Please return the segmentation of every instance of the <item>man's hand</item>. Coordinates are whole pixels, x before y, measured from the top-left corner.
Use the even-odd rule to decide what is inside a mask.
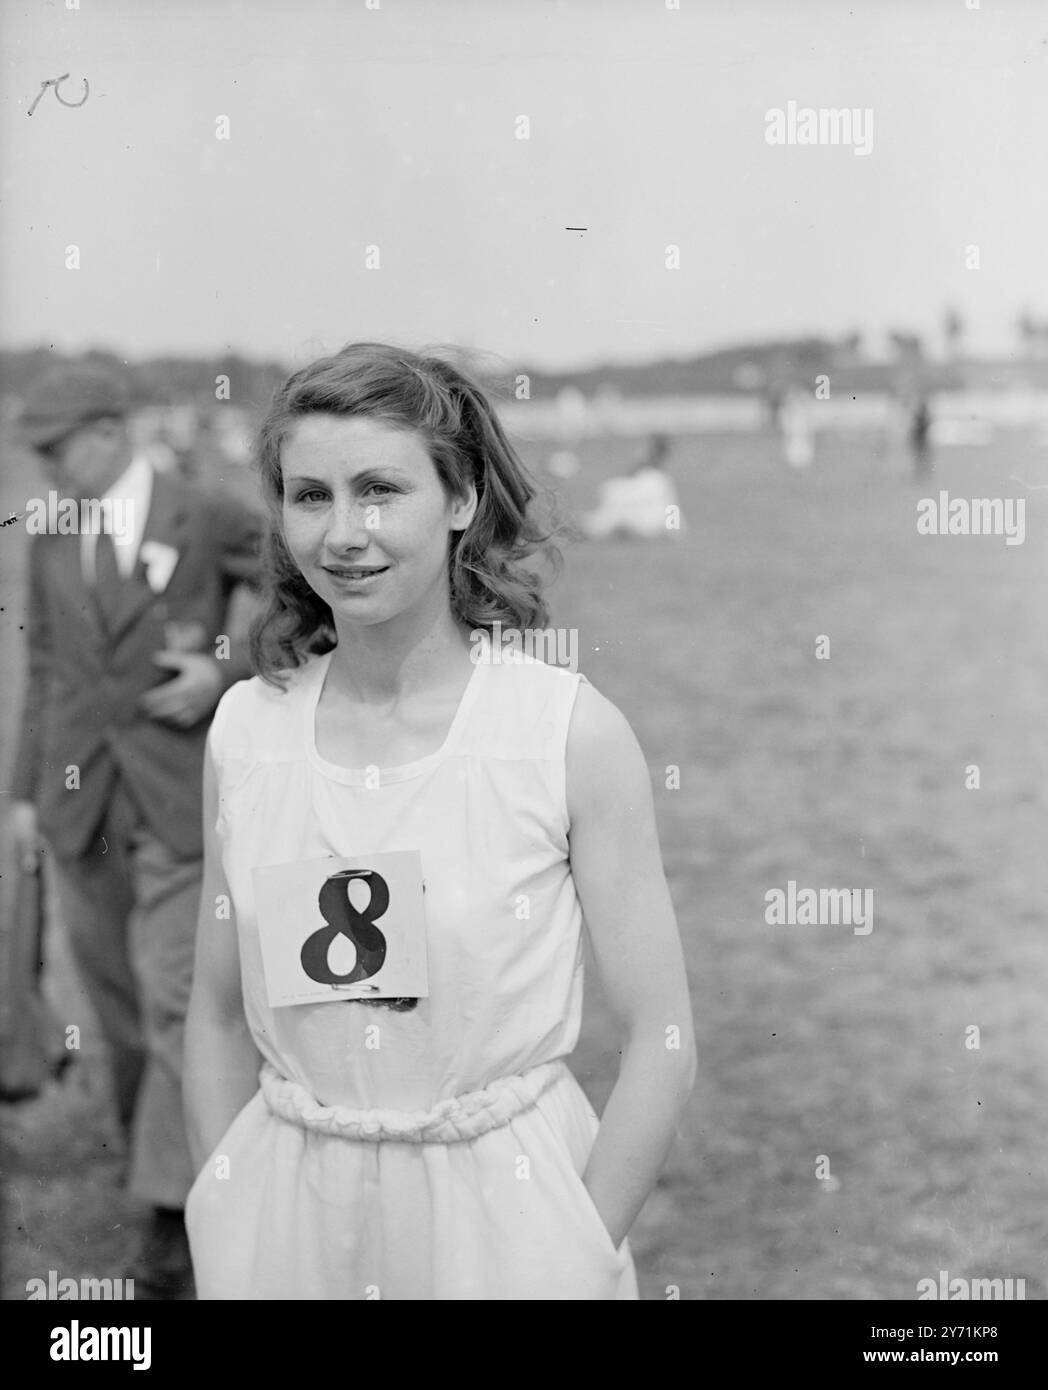
[[[149,691],[141,698],[140,707],[148,717],[184,728],[194,725],[211,713],[223,692],[224,684],[218,663],[213,657],[204,654],[165,650],[154,655],[155,664],[178,672],[175,678]]]
[[[39,854],[43,846],[38,829],[36,808],[32,802],[16,801],[11,804],[8,821],[8,831],[14,856],[23,872],[35,872],[39,866]]]

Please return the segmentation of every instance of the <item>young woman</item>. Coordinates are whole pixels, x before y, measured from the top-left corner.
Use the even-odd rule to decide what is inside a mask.
[[[580,675],[503,649],[490,633],[543,629],[547,619],[537,576],[522,563],[541,543],[527,514],[534,490],[482,392],[447,361],[363,342],[296,372],[277,392],[260,434],[260,469],[272,512],[270,601],[254,636],[258,677],[232,687],[215,713],[205,777],[206,868],[186,1048],[187,1119],[198,1172],[186,1213],[199,1297],[210,1299],[635,1299],[639,1294],[626,1234],[658,1177],[694,1078],[694,1044],[682,951],[659,856],[647,765],[625,718]],[[567,1065],[581,1022],[583,924],[620,1030],[619,1075],[600,1123]]]

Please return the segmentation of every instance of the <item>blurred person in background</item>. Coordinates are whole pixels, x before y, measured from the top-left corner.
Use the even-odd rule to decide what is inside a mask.
[[[46,844],[52,852],[61,910],[76,963],[108,1048],[116,1106],[127,1144],[128,1190],[152,1207],[152,1218],[129,1274],[140,1298],[188,1297],[193,1284],[182,1211],[192,1177],[182,1113],[181,1074],[184,1020],[189,998],[203,852],[200,795],[205,738],[216,702],[228,687],[251,673],[245,645],[229,628],[231,600],[242,584],[256,582],[260,519],[247,505],[158,470],[129,434],[129,397],[122,379],[98,367],[66,366],[50,370],[29,392],[18,426],[22,442],[39,456],[58,493],[81,509],[76,533],[34,535],[29,560],[28,676],[9,824],[15,852],[28,872]],[[93,524],[85,525],[81,498],[98,507]]]
[[[913,477],[920,482],[932,476],[933,468],[930,441],[932,418],[931,406],[927,392],[921,390],[914,393],[907,403],[907,416],[906,431],[913,467]]]
[[[784,393],[778,405],[776,416],[784,459],[788,466],[796,470],[806,470],[814,459],[814,431],[810,399],[806,393],[797,387],[790,387]]]
[[[584,534],[591,539],[602,539],[615,535],[655,538],[685,529],[675,484],[665,465],[671,445],[667,435],[656,433],[651,438],[646,455],[632,468],[626,477],[610,479],[601,486],[597,509],[583,516],[581,523]],[[671,508],[676,508],[675,525],[670,524]]]

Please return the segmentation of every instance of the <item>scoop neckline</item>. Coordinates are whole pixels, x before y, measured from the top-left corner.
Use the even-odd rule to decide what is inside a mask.
[[[412,779],[434,767],[450,752],[477,698],[483,668],[490,663],[484,660],[490,640],[485,632],[484,650],[477,659],[461,697],[444,740],[438,749],[409,763],[387,767],[350,768],[328,761],[319,752],[316,740],[316,714],[329,671],[333,650],[317,658],[316,673],[305,703],[304,735],[307,758],[311,765],[330,779],[348,785],[364,785],[377,769],[379,787]]]

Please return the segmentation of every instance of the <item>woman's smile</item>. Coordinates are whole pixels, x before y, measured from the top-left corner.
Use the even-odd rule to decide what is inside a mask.
[[[359,588],[372,588],[380,576],[388,571],[389,566],[361,566],[325,565],[321,567],[340,587]]]

